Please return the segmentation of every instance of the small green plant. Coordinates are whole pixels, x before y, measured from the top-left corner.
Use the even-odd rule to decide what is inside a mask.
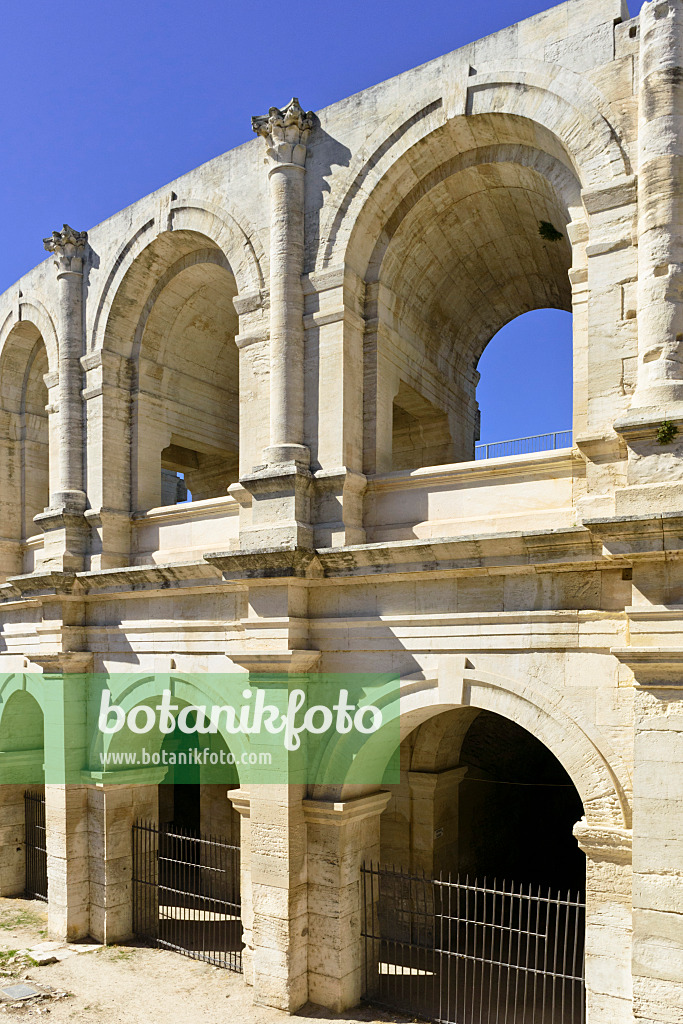
[[[659,444],[663,446],[671,444],[678,434],[678,427],[674,424],[665,420],[658,428],[656,437]]]
[[[556,242],[560,241],[564,238],[564,234],[556,229],[552,223],[547,221],[539,221],[539,235],[545,240],[551,242]]]

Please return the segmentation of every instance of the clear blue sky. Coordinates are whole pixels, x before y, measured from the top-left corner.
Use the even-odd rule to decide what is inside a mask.
[[[297,95],[306,108],[317,109],[554,5],[546,0],[490,0],[486,3],[439,0],[290,0],[286,3],[222,0],[93,0],[6,0],[2,14],[3,45],[2,98],[0,105],[0,201],[6,240],[0,252],[0,293],[45,256],[41,239],[66,221],[78,230],[86,229],[199,164],[251,138],[250,117]],[[551,423],[538,425],[538,431],[566,425],[567,417],[558,412]]]

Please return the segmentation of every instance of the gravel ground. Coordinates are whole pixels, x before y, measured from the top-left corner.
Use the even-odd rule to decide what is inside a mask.
[[[389,1022],[404,1023],[413,1019],[365,1007],[338,1016],[310,1004],[293,1017],[271,1008],[253,1007],[251,991],[239,976],[166,950],[133,945],[105,947],[41,967],[34,966],[15,952],[35,946],[46,939],[47,916],[46,905],[37,901],[0,899],[0,986],[31,982],[44,993],[42,997],[22,1003],[0,1004],[0,1017],[29,1019],[40,1016],[52,1022],[77,1022],[81,1024],[223,1024],[276,1024],[315,1020],[336,1021],[340,1024],[385,1024]]]

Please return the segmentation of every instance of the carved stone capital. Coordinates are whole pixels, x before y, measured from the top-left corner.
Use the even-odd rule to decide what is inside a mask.
[[[86,232],[75,231],[67,224],[63,224],[63,231],[54,231],[51,236],[43,239],[44,247],[47,251],[53,253],[55,257],[55,265],[63,271],[81,272],[84,255],[88,237]]]
[[[301,167],[305,167],[307,139],[314,123],[314,113],[304,111],[297,98],[293,98],[283,109],[270,107],[268,115],[252,117],[252,127],[255,133],[263,137],[266,143],[267,153],[273,165],[282,164],[293,164]]]

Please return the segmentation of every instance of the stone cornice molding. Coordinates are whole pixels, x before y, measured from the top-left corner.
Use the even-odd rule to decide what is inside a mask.
[[[305,112],[295,96],[283,109],[270,107],[268,114],[252,117],[252,130],[265,140],[267,153],[273,168],[282,165],[294,165],[304,169],[307,151],[306,143],[314,122],[313,111]]]
[[[683,687],[683,647],[644,646],[612,647],[610,652],[633,672],[635,679],[635,688],[643,690],[660,689],[676,689],[680,691]]]
[[[81,273],[88,237],[87,232],[74,231],[68,224],[64,224],[62,231],[53,231],[52,235],[43,239],[44,248],[55,255],[55,265],[60,272]]]

